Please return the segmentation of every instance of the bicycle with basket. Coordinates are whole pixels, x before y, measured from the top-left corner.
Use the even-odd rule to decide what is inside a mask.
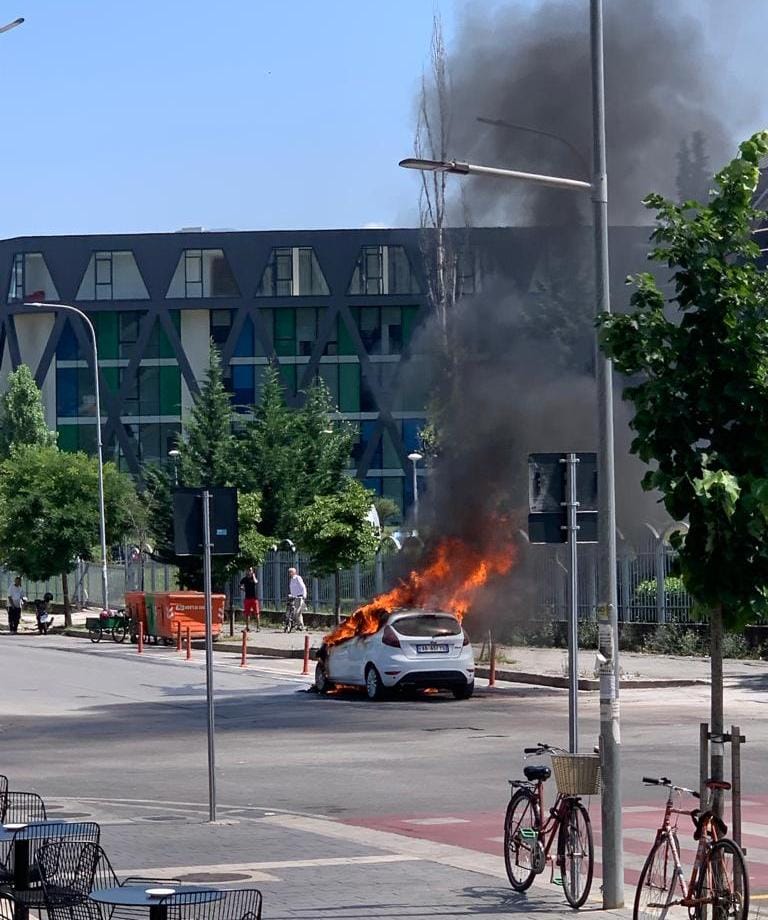
[[[130,619],[125,610],[103,611],[97,616],[90,616],[86,618],[86,626],[90,640],[94,643],[100,642],[104,635],[110,635],[115,643],[123,643],[130,630]]]
[[[582,798],[598,794],[600,787],[599,754],[575,754],[540,742],[536,747],[524,748],[525,758],[547,754],[551,757],[552,769],[543,764],[524,766],[525,780],[509,780],[512,791],[505,818],[504,835],[505,866],[510,883],[516,891],[523,892],[529,888],[537,874],[543,873],[548,863],[551,867],[551,882],[562,886],[567,901],[574,908],[582,907],[589,895],[594,871],[594,847],[590,817]],[[557,796],[551,808],[545,812],[544,785],[553,772],[555,776]],[[556,841],[556,854],[551,853]],[[554,876],[557,868],[561,875]]]

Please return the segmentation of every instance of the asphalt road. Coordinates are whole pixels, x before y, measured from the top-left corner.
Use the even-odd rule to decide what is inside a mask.
[[[436,846],[429,871],[491,872],[505,910],[516,910],[497,868],[508,777],[520,775],[522,748],[538,740],[567,744],[567,694],[561,690],[518,686],[497,691],[480,690],[471,701],[439,695],[372,703],[352,691],[324,699],[308,691],[310,681],[300,676],[301,661],[263,660],[241,669],[236,658],[219,656],[216,667],[216,778],[220,815],[229,821],[227,842],[205,844],[190,826],[200,827],[207,812],[205,673],[202,651],[189,663],[173,650],[151,647],[140,657],[135,648],[62,637],[0,636],[0,772],[10,776],[12,788],[34,788],[66,814],[90,814],[109,825],[117,865],[125,869],[242,865],[258,825],[261,858],[287,847],[288,855],[313,861],[339,850],[341,862],[366,856],[375,862],[391,845],[398,860],[422,859],[423,846]],[[666,774],[682,784],[697,785],[698,723],[708,717],[708,687],[628,691],[622,696],[623,794],[630,815],[642,814],[644,825],[633,830],[640,855],[647,849],[663,798],[638,782],[642,774]],[[766,688],[760,677],[729,686],[725,714],[748,735],[743,761],[745,794],[756,808],[768,807]],[[580,694],[581,746],[590,750],[598,734],[598,704],[595,694]],[[273,906],[318,884],[304,869],[301,884],[282,881],[271,894]],[[352,889],[370,893],[364,870],[357,869]],[[459,875],[431,882],[446,896]],[[455,910],[408,914],[399,904],[400,916],[456,916]],[[473,870],[472,852],[494,860]],[[397,841],[409,838],[417,849],[398,847]],[[407,897],[422,903],[416,886]],[[398,863],[397,877],[402,880],[407,867]],[[389,916],[383,908],[366,916]],[[429,876],[420,862],[418,879]],[[628,858],[630,869],[642,856]]]

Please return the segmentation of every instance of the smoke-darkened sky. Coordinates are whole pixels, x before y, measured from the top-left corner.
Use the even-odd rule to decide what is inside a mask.
[[[647,222],[639,201],[651,190],[674,194],[677,154],[681,142],[698,130],[704,133],[711,166],[716,167],[728,159],[741,136],[761,127],[768,108],[758,81],[759,62],[754,58],[754,30],[764,35],[768,21],[768,4],[760,0],[605,0],[605,51],[609,194],[612,222],[619,224]],[[591,159],[591,109],[589,43],[589,3],[585,0],[547,0],[495,3],[467,2],[448,49],[452,94],[451,154],[458,159],[582,177]],[[569,223],[577,206],[571,192],[550,191],[538,192],[501,180],[476,179],[465,183],[475,224]],[[557,141],[505,128],[478,124],[477,116],[499,119],[560,135],[581,153],[582,159]]]

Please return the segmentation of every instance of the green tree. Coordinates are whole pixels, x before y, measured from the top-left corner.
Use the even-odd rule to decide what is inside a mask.
[[[21,364],[17,370],[9,374],[7,391],[0,398],[0,459],[6,459],[14,446],[25,445],[34,445],[42,447],[50,447],[56,444],[56,433],[49,430],[46,424],[41,393],[28,366]]]
[[[10,457],[0,463],[0,557],[9,568],[33,580],[42,580],[62,575],[66,621],[70,626],[70,617],[67,574],[73,567],[77,557],[92,561],[99,545],[98,469],[96,459],[81,453],[62,452],[53,447],[20,446],[14,449]],[[108,543],[119,542],[131,532],[136,520],[136,493],[132,480],[118,471],[114,464],[104,465],[105,512]]]
[[[286,406],[283,387],[277,369],[268,366],[262,385],[260,402],[254,409],[253,418],[244,424],[237,443],[237,459],[238,481],[244,488],[261,494],[261,529],[264,534],[282,539],[289,537],[293,534],[298,486],[296,456],[298,449],[296,414]]]
[[[331,494],[317,496],[309,506],[301,510],[298,515],[298,545],[310,554],[313,572],[318,575],[335,574],[335,600],[334,605],[336,622],[340,622],[340,570],[371,558],[379,545],[379,536],[367,517],[375,494],[364,488],[358,481],[347,478],[341,488]]]
[[[305,402],[295,417],[295,449],[292,456],[297,469],[297,487],[296,503],[299,508],[307,505],[318,495],[330,494],[338,490],[344,479],[344,474],[353,444],[353,437],[351,426],[343,420],[338,419],[338,410],[324,381],[317,376],[306,393]]]
[[[722,647],[723,627],[737,628],[749,618],[754,608],[765,603],[768,575],[768,278],[759,265],[760,252],[752,237],[753,222],[762,217],[752,208],[752,201],[760,176],[759,161],[768,151],[768,132],[760,132],[740,145],[740,154],[715,177],[716,188],[707,204],[678,205],[653,193],[644,202],[657,213],[651,258],[671,268],[677,317],[667,317],[664,297],[650,274],[636,276],[631,314],[600,317],[602,346],[622,373],[641,376],[640,382],[626,388],[624,396],[634,404],[632,451],[653,467],[643,478],[643,488],[659,490],[671,518],[688,521],[688,532],[672,534],[681,573],[688,592],[709,610],[712,678],[711,729],[716,735],[723,732]],[[712,776],[722,778],[723,756],[715,750],[712,755]]]
[[[186,436],[179,445],[181,483],[186,486],[232,486],[235,473],[235,441],[232,431],[232,412],[229,395],[224,386],[220,354],[212,341],[210,345],[208,368],[199,395],[195,400],[185,432]]]

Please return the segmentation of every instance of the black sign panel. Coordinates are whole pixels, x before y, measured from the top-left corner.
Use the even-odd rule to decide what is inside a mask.
[[[567,474],[566,453],[540,453],[529,455],[529,510],[528,527],[530,542],[535,543],[567,543]],[[577,518],[578,531],[577,542],[597,542],[597,461],[595,453],[577,453],[578,462],[576,466],[576,498],[579,503]]]
[[[193,555],[202,555],[204,538],[202,512],[202,489],[180,487],[173,490],[174,528],[174,539],[175,553],[180,556]],[[210,530],[213,555],[235,555],[239,550],[239,539],[237,509],[237,488],[216,487],[208,490],[210,494]]]

